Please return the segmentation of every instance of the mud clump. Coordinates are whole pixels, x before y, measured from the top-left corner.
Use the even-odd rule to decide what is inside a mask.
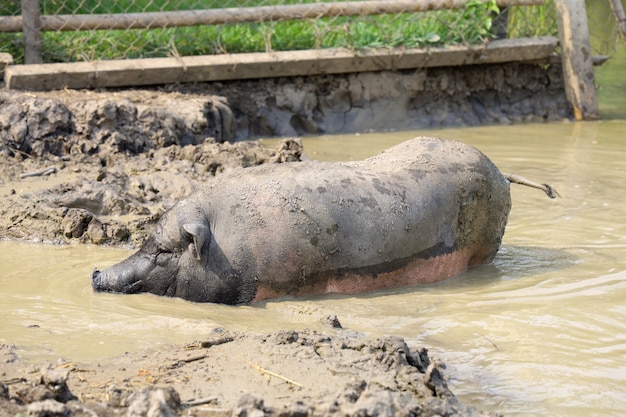
[[[257,141],[231,143],[224,141],[231,137],[232,115],[221,97],[208,96],[201,100],[175,95],[153,95],[145,91],[134,94],[127,92],[120,96],[113,93],[99,96],[94,93],[66,93],[63,100],[56,97],[27,95],[10,92],[0,93],[0,193],[5,197],[0,205],[0,237],[21,240],[63,243],[74,241],[93,244],[130,245],[140,243],[163,212],[176,201],[188,195],[209,178],[228,170],[268,163],[299,162],[302,151],[301,141],[295,139],[284,139],[275,150],[264,147]]]
[[[170,146],[138,155],[129,155],[124,153],[102,154],[95,158],[87,155],[79,155],[67,157],[23,158],[18,164],[13,157],[0,160],[0,193],[4,194],[4,201],[0,206],[0,237],[11,239],[60,243],[76,240],[84,243],[103,244],[124,244],[141,242],[148,231],[164,211],[180,199],[190,194],[205,180],[228,170],[268,163],[298,161],[301,154],[293,148],[302,148],[297,140],[289,139],[279,145],[278,150],[267,149],[256,142],[226,143],[206,142],[202,145]],[[56,168],[55,172],[46,176],[19,177],[25,173],[37,171],[52,164]]]
[[[0,408],[12,415],[27,412],[31,415],[52,416],[148,416],[152,417],[179,416],[281,416],[285,417],[324,416],[471,416],[486,415],[460,402],[447,387],[443,366],[430,357],[426,349],[411,349],[402,338],[390,337],[371,339],[349,330],[338,330],[328,334],[310,330],[284,331],[268,334],[235,334],[219,329],[217,335],[208,335],[209,343],[201,340],[185,346],[169,346],[156,351],[131,354],[96,364],[82,364],[64,361],[34,370],[26,378],[20,371],[22,364],[17,360],[7,363],[0,385]]]
[[[189,98],[176,94],[163,95],[139,91],[122,93],[98,94],[91,92],[40,93],[36,95],[0,90],[0,152],[9,157],[17,154],[40,157],[50,154],[58,156],[81,154],[89,155],[122,152],[137,154],[173,145],[199,145],[209,140],[222,143],[232,138],[232,112],[221,97],[211,96]]]

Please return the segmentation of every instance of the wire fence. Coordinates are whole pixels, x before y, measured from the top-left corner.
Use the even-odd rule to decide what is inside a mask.
[[[587,3],[587,13],[590,36],[590,40],[593,52],[598,55],[612,56],[616,51],[617,45],[620,39],[616,17],[610,6],[609,1],[601,1],[595,0]]]
[[[498,7],[495,0],[458,0],[458,9],[415,12],[398,6],[402,1],[375,1],[354,3],[359,11],[368,5],[381,8],[372,14],[346,15],[344,10],[323,14],[315,11],[323,5],[328,9],[335,3],[314,1],[272,0],[223,1],[211,0],[126,0],[113,2],[102,0],[40,0],[41,19],[56,29],[41,31],[41,54],[44,62],[66,62],[117,59],[314,49],[340,47],[356,50],[366,47],[421,47],[481,43],[494,38],[557,35],[556,17],[552,0],[547,0],[543,5]],[[23,12],[20,0],[3,0],[0,4],[0,52],[9,52],[18,64],[24,62],[24,35],[12,25]],[[594,52],[609,56],[614,51],[617,38],[616,25],[608,7],[597,7],[600,1],[589,2]],[[297,6],[300,14],[285,19],[278,15],[263,14],[281,7]],[[206,16],[216,16],[226,13],[230,19],[215,19],[213,24]],[[178,26],[177,20],[190,18],[191,26]],[[396,8],[395,12],[385,12],[385,7]],[[163,17],[163,13],[173,13],[168,17]]]

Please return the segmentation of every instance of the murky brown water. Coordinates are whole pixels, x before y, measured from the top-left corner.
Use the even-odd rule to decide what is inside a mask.
[[[626,120],[612,120],[608,122],[486,127],[425,132],[405,132],[305,139],[305,150],[315,158],[332,160],[361,158],[418,134],[438,135],[465,141],[482,149],[501,169],[555,185],[563,198],[552,201],[539,191],[512,185],[513,207],[501,252],[493,265],[479,267],[440,284],[353,297],[333,296],[293,299],[239,307],[204,305],[146,295],[124,296],[92,293],[89,276],[94,266],[105,267],[130,255],[127,250],[80,246],[53,246],[0,242],[0,343],[20,344],[23,357],[34,360],[67,357],[76,360],[95,359],[158,344],[198,340],[215,326],[261,332],[287,328],[321,327],[319,320],[329,314],[337,314],[344,326],[374,335],[393,334],[405,337],[411,344],[424,345],[449,365],[450,385],[465,401],[510,415],[557,415],[566,416],[621,415],[626,409],[626,212],[623,202],[626,161]]]

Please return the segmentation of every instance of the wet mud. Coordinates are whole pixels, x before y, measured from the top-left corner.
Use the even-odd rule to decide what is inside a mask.
[[[353,331],[342,329],[336,316],[327,318],[328,331],[281,331],[269,334],[231,333],[221,328],[191,344],[126,355],[97,363],[80,363],[63,360],[38,366],[24,365],[19,358],[19,350],[10,346],[0,346],[3,372],[0,378],[0,417],[20,415],[41,416],[146,416],[155,417],[178,416],[409,416],[474,416],[487,415],[460,402],[447,386],[444,364],[431,357],[425,348],[410,348],[403,339],[394,336],[371,339]]]
[[[570,119],[574,114],[565,94],[562,68],[558,65],[508,63],[499,65],[475,65],[395,71],[257,80],[187,85],[177,87],[180,91],[218,95],[225,98],[233,111],[233,136],[236,140],[262,136],[293,136],[333,134],[374,131],[391,131],[531,122],[537,123]]]
[[[98,93],[56,93],[63,97],[37,96],[5,92],[0,94],[0,193],[3,197],[0,207],[0,237],[28,241],[56,243],[80,242],[84,243],[133,246],[139,243],[164,211],[176,201],[194,191],[198,184],[225,171],[267,163],[277,163],[300,160],[302,147],[298,139],[284,139],[275,150],[266,148],[255,141],[229,143],[215,139],[220,137],[218,99],[210,96],[199,102],[143,92],[91,96]]]

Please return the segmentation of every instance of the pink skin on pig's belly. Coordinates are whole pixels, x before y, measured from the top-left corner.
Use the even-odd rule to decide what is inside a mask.
[[[275,290],[269,283],[259,282],[257,292],[253,302],[282,297],[287,295],[298,296],[332,293],[355,294],[419,284],[429,284],[441,281],[459,274],[465,271],[475,258],[476,251],[469,248],[465,248],[455,252],[426,259],[417,259],[412,261],[404,267],[390,272],[374,274],[359,274],[347,272],[339,276],[333,276],[331,271],[328,278],[320,277],[314,282],[306,282],[306,277],[301,278],[302,284],[294,291],[287,293]]]

